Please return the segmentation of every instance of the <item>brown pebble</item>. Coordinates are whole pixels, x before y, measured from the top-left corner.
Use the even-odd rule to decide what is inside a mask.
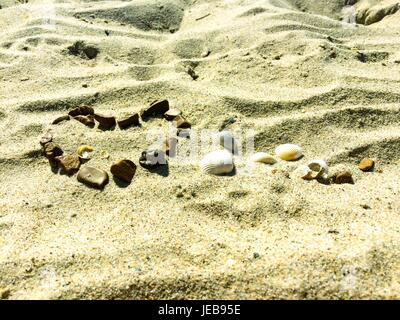
[[[363,158],[365,159],[362,159],[358,166],[360,170],[362,170],[364,172],[371,171],[373,168],[375,164],[376,163],[372,160],[367,158]]]
[[[74,117],[81,115],[84,116],[89,115],[93,115],[94,113],[94,109],[91,107],[83,105],[83,106],[78,107],[72,110],[68,113],[69,116]]]
[[[134,114],[127,116],[125,116],[117,120],[118,125],[121,129],[125,129],[131,126],[140,126],[139,115],[138,113],[134,113]]]
[[[70,116],[68,115],[63,115],[65,116],[61,116],[55,119],[52,123],[54,125],[61,123],[61,122],[70,120]]]
[[[169,121],[173,121],[176,117],[181,115],[183,113],[180,110],[176,109],[172,109],[168,110],[168,111],[164,113],[164,118]]]
[[[45,144],[43,147],[44,154],[48,159],[52,160],[56,157],[61,156],[63,153],[62,149],[59,146],[52,142]]]
[[[102,130],[107,130],[112,128],[115,127],[116,123],[116,121],[115,117],[111,116],[107,116],[99,114],[95,114],[94,116],[95,120],[99,122],[99,124],[98,128]]]
[[[176,128],[190,128],[191,126],[191,125],[183,116],[179,115],[178,116],[174,118],[173,123]]]
[[[10,297],[11,293],[12,292],[8,289],[0,289],[0,299],[8,299]]]
[[[135,175],[136,169],[137,166],[131,161],[129,160],[122,160],[112,165],[110,170],[113,175],[119,179],[125,182],[130,183]]]
[[[165,114],[169,109],[169,104],[168,100],[162,100],[160,101],[156,101],[151,104],[148,108],[143,109],[140,113],[140,115],[143,120],[147,120],[152,117],[161,116]]]
[[[93,128],[95,125],[94,117],[93,115],[81,116],[83,115],[79,115],[72,118],[91,128]]]
[[[96,168],[85,166],[86,167],[82,167],[78,173],[77,178],[78,181],[96,189],[103,189],[108,182],[109,182],[109,178],[107,172],[104,171]]]
[[[344,184],[348,183],[349,184],[353,184],[354,182],[352,177],[352,173],[348,171],[342,171],[338,173],[337,173],[334,178],[334,182],[337,184]]]
[[[46,145],[48,143],[52,142],[53,138],[52,134],[49,132],[48,132],[42,136],[40,140],[40,144],[42,147]]]
[[[69,175],[72,175],[79,170],[81,163],[78,155],[63,155],[65,156],[60,156],[55,158],[56,162],[57,160],[58,165],[63,171]]]

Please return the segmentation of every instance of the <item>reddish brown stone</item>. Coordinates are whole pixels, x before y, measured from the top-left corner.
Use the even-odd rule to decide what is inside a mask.
[[[76,155],[66,155],[64,156],[60,156],[55,158],[59,166],[63,171],[69,175],[71,175],[75,173],[75,172],[79,170],[81,163],[79,157]]]
[[[363,158],[365,159],[362,159],[358,166],[360,170],[364,171],[365,172],[370,171],[374,168],[375,162],[372,160],[367,158]]]
[[[70,115],[68,116],[75,117],[80,115],[84,116],[89,115],[93,115],[94,113],[94,109],[91,107],[83,105],[83,106],[78,107],[72,110],[68,113]]]
[[[95,114],[94,116],[95,120],[99,122],[99,124],[98,128],[102,130],[108,130],[116,126],[116,121],[115,117],[111,116],[107,116],[99,114]]]
[[[70,116],[68,115],[63,115],[65,116],[61,116],[55,119],[52,123],[54,125],[61,123],[61,122],[70,120]]]
[[[169,121],[173,121],[176,117],[181,115],[183,113],[180,110],[176,109],[169,109],[168,111],[164,113],[164,118]]]
[[[179,115],[174,118],[173,123],[176,128],[190,128],[191,126],[191,125],[183,116]]]
[[[130,183],[135,175],[136,169],[137,166],[131,161],[129,160],[122,160],[112,165],[110,170],[113,175],[119,179],[125,182]]]
[[[141,117],[143,120],[147,120],[152,117],[161,116],[163,116],[169,109],[169,104],[168,100],[162,100],[160,101],[156,101],[151,104],[148,108],[144,109],[140,112]]]
[[[334,178],[334,182],[337,184],[344,184],[348,183],[349,184],[353,184],[354,182],[353,178],[352,177],[352,173],[348,171],[342,171],[338,173],[337,173]]]
[[[62,149],[54,143],[53,142],[49,142],[43,146],[43,150],[44,154],[48,159],[52,160],[56,157],[61,156],[63,153]]]
[[[125,129],[131,126],[139,126],[140,124],[139,119],[139,115],[138,113],[134,113],[134,114],[127,116],[125,116],[117,120],[118,125],[121,129]]]

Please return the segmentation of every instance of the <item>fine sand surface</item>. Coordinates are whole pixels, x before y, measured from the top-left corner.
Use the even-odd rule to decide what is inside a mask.
[[[400,14],[395,0],[364,0],[356,1],[334,0],[139,0],[135,1],[39,0],[20,1],[0,0],[0,208],[0,297],[12,299],[204,299],[316,299],[400,298]],[[139,166],[131,185],[123,187],[112,180],[102,192],[85,186],[72,177],[53,173],[40,148],[39,141],[44,132],[51,130],[55,140],[67,153],[74,152],[79,145],[88,144],[97,149],[89,164],[107,171],[116,160],[127,158],[138,164],[139,155],[151,144],[146,139],[149,128],[168,130],[168,123],[161,119],[150,120],[137,127],[104,131],[89,128],[74,120],[51,125],[54,119],[81,104],[92,105],[98,112],[117,116],[138,111],[156,99],[168,99],[172,108],[180,108],[190,122],[194,133],[204,129],[219,129],[224,122],[229,130],[254,130],[254,150],[273,153],[276,146],[282,143],[294,143],[303,146],[305,156],[297,162],[279,162],[271,168],[260,164],[246,172],[243,159],[238,159],[237,174],[220,177],[202,174],[194,158],[184,162],[170,160],[167,172],[150,172]],[[353,172],[354,184],[328,184],[291,178],[292,170],[314,158],[326,160],[332,171],[343,166]],[[89,59],[85,54],[72,55],[68,48],[78,40],[98,54]],[[354,4],[356,25],[342,23],[342,9],[345,3]],[[356,167],[363,157],[374,159],[377,164],[373,172],[364,173]],[[189,145],[190,140],[179,139],[179,146]],[[202,154],[213,149],[206,146],[198,152]]]

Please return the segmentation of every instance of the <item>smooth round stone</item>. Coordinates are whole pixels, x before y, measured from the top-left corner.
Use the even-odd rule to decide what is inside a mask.
[[[77,177],[78,181],[96,189],[103,189],[108,182],[109,182],[109,178],[107,172],[104,171],[93,167],[84,166],[86,167],[82,167],[78,173]]]
[[[336,174],[334,182],[337,184],[354,184],[354,181],[352,177],[352,173],[349,171],[341,171]]]
[[[371,159],[366,158],[362,159],[358,166],[360,170],[364,171],[365,172],[370,171],[374,168],[375,162]]]
[[[122,160],[112,165],[110,170],[113,175],[119,179],[125,182],[130,183],[135,175],[136,169],[137,166],[131,161],[129,160]]]

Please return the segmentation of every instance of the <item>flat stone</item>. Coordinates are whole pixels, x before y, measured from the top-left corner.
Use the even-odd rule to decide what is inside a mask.
[[[63,171],[69,175],[72,175],[79,170],[81,163],[78,155],[63,155],[65,156],[60,156],[55,158],[56,162],[57,160],[58,165]]]
[[[370,171],[374,168],[375,162],[371,159],[366,158],[362,159],[358,166],[360,170],[364,171],[365,172]]]
[[[130,183],[132,180],[135,174],[137,166],[131,161],[126,159],[124,160],[118,161],[118,162],[112,165],[110,170],[113,175],[119,179],[125,182]]]
[[[352,177],[352,173],[349,171],[341,171],[337,173],[334,178],[334,182],[337,184],[344,184],[348,183],[349,184],[353,184],[354,182],[353,178]]]
[[[77,178],[78,181],[84,184],[97,189],[103,189],[108,182],[109,182],[109,178],[107,172],[104,171],[93,167],[84,166],[86,167],[82,167],[78,173]]]
[[[84,116],[88,115],[92,115],[94,114],[94,110],[92,107],[86,106],[85,105],[76,108],[72,110],[68,113],[69,116],[74,117],[81,115]]]
[[[141,157],[139,158],[139,162],[142,167],[146,168],[150,168],[155,167],[160,165],[164,165],[167,163],[166,160],[166,155],[165,151],[158,149],[152,149],[154,150],[149,150],[143,151]]]
[[[174,118],[173,123],[176,128],[190,128],[191,126],[191,125],[183,116],[179,115]]]
[[[134,113],[134,114],[127,116],[125,116],[117,120],[118,125],[121,129],[125,129],[131,126],[140,126],[139,115],[138,113]]]
[[[43,146],[43,150],[45,157],[51,160],[52,160],[56,157],[61,156],[63,153],[62,149],[59,146],[52,142],[49,142]]]
[[[81,116],[83,115],[79,115],[73,118],[74,119],[87,126],[91,128],[93,128],[95,125],[94,117],[93,115]]]
[[[151,104],[148,108],[143,109],[140,113],[141,119],[146,120],[152,117],[161,116],[163,116],[169,109],[169,104],[168,100],[162,100],[160,101],[156,101]]]
[[[98,128],[102,130],[108,130],[116,126],[116,121],[115,117],[111,116],[107,116],[99,114],[94,114],[94,116],[95,120],[99,122],[99,124]]]
[[[164,118],[169,121],[173,121],[176,117],[181,115],[183,113],[180,110],[176,109],[169,109],[168,111],[164,113]]]
[[[54,125],[58,124],[64,121],[68,121],[70,120],[70,116],[68,115],[63,115],[65,116],[61,116],[55,119],[52,123]]]
[[[48,132],[42,136],[40,140],[40,144],[42,147],[46,145],[48,143],[52,142],[53,138],[52,134],[49,132]]]

